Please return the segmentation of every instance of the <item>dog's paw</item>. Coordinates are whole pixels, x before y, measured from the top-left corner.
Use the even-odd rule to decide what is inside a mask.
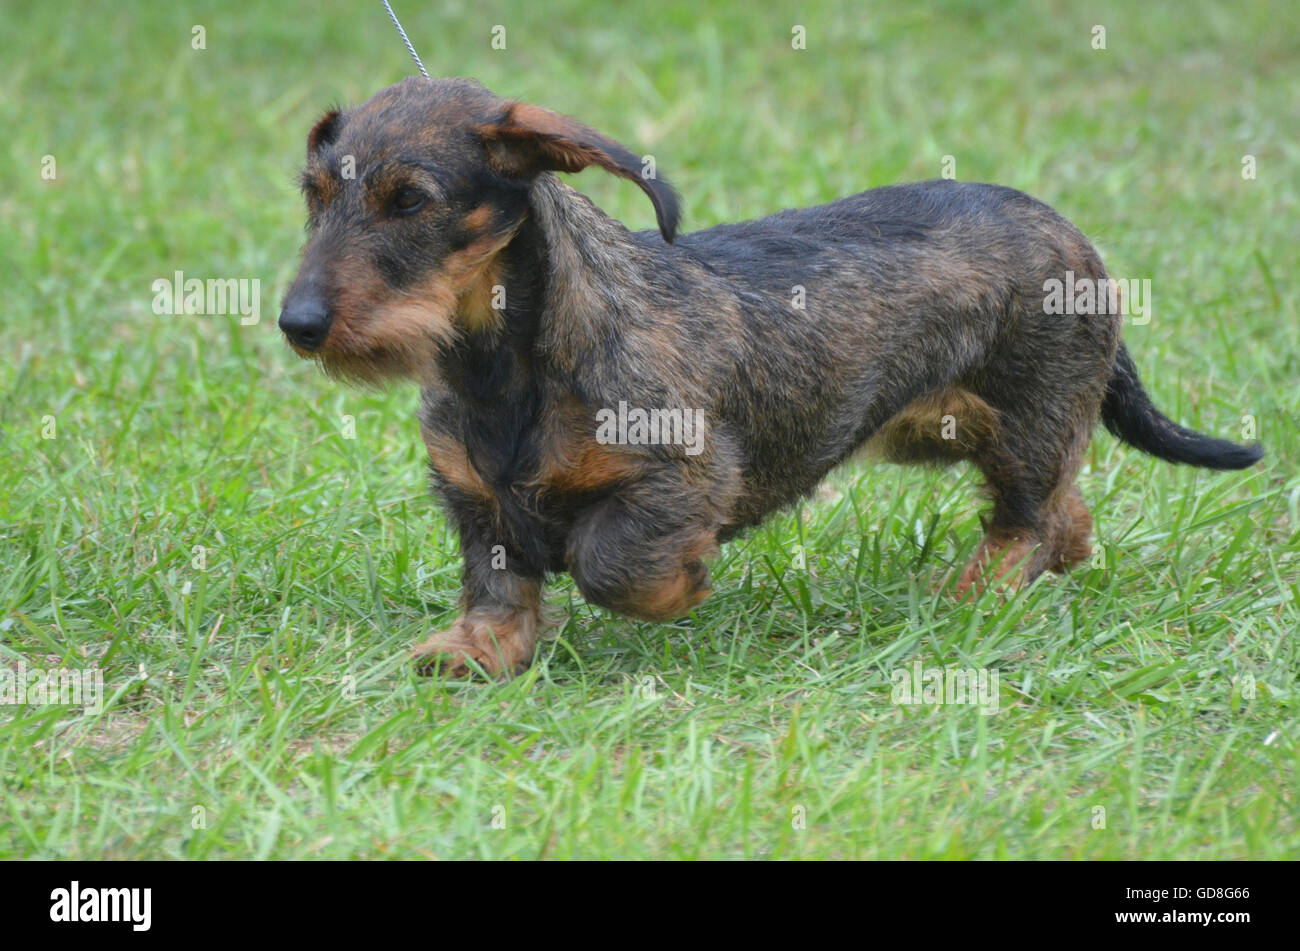
[[[978,598],[989,587],[1006,594],[1027,586],[1043,569],[1036,564],[1039,546],[1036,541],[1027,539],[993,540],[987,537],[980,544],[959,578],[952,594],[958,601],[973,597]]]
[[[412,649],[412,654],[418,669],[424,674],[439,670],[449,676],[459,676],[472,672],[471,661],[494,677],[506,678],[520,674],[531,664],[535,652],[537,619],[533,613],[525,611],[471,612],[457,620],[452,626],[433,635]]]

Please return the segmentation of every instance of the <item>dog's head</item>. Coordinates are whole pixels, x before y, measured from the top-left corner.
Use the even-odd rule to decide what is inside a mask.
[[[368,382],[397,375],[422,379],[440,349],[463,333],[492,332],[500,322],[500,256],[527,218],[530,182],[541,172],[576,172],[593,165],[635,182],[651,199],[664,240],[673,240],[678,216],[677,198],[666,180],[644,176],[640,159],[629,150],[572,119],[544,109],[502,99],[471,80],[410,78],[384,89],[359,108],[327,112],[309,132],[302,186],[307,202],[309,235],[298,274],[285,297],[279,325],[298,355],[318,360],[328,372]]]

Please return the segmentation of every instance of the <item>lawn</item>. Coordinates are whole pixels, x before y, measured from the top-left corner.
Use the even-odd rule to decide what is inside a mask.
[[[1300,8],[1295,3],[804,3],[798,17],[750,3],[394,2],[431,74],[475,76],[496,92],[569,113],[647,154],[683,193],[687,230],[943,173],[1018,187],[1052,204],[1094,240],[1115,276],[1151,280],[1152,315],[1125,336],[1156,403],[1182,423],[1235,440],[1255,434],[1270,453],[1254,470],[1220,474],[1161,463],[1098,432],[1079,481],[1098,523],[1093,564],[1011,596],[959,604],[934,590],[979,540],[981,504],[972,472],[850,465],[802,505],[725,547],[714,568],[714,595],[688,619],[670,624],[633,623],[584,603],[566,577],[549,589],[558,624],[530,672],[506,684],[417,677],[405,649],[455,616],[460,567],[455,538],[427,489],[412,386],[358,391],[327,379],[288,352],[275,326],[279,297],[295,270],[305,214],[294,181],[308,129],[330,103],[356,103],[414,70],[380,3],[5,3],[0,38],[0,111],[6,172],[0,196],[0,438],[0,667],[99,672],[103,707],[0,706],[0,857],[158,858],[707,858],[1282,858],[1298,854],[1300,566],[1300,333],[1294,276],[1300,272]],[[184,275],[260,280],[260,319],[155,315],[153,281]],[[894,703],[896,675],[917,665],[997,674],[994,706]],[[631,227],[653,227],[653,212],[637,188],[591,170],[568,180]]]

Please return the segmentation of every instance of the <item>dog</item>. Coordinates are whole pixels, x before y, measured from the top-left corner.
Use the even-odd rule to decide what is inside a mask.
[[[985,535],[953,588],[958,596],[1067,569],[1090,556],[1091,517],[1074,481],[1098,419],[1123,441],[1164,460],[1218,469],[1242,469],[1260,460],[1263,450],[1208,437],[1175,424],[1152,406],[1121,337],[1122,307],[1098,253],[1080,231],[1046,205],[1012,188],[943,180],[878,188],[825,205],[678,235],[678,194],[632,151],[565,115],[497,96],[472,80],[410,78],[384,89],[359,108],[328,111],[309,132],[303,181],[310,233],[278,323],[293,350],[339,378],[368,384],[403,378],[421,386],[419,419],[432,479],[459,536],[463,565],[462,615],[414,649],[421,668],[510,676],[533,661],[546,576],[567,571],[587,601],[632,618],[659,620],[684,616],[711,593],[707,562],[724,542],[813,490],[831,469],[861,448],[897,463],[973,463],[983,474],[993,504]],[[653,204],[658,230],[631,232],[555,176],[595,166],[636,184]],[[1099,288],[1087,313],[1053,313],[1048,287],[1067,278]]]

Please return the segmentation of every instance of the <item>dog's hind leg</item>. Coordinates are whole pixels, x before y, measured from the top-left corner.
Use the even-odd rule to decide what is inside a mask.
[[[1017,400],[1015,406],[1000,408],[993,437],[971,457],[985,476],[994,507],[985,536],[956,584],[957,596],[1011,579],[1018,567],[1020,583],[1029,583],[1046,569],[1061,573],[1090,556],[1092,519],[1074,482],[1097,419],[1100,391],[1094,386],[1076,394],[1060,393],[1037,400]]]

